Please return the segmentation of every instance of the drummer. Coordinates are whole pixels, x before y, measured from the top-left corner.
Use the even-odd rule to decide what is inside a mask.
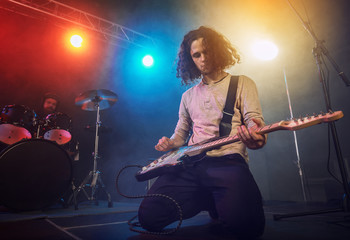
[[[41,125],[45,125],[45,120],[49,114],[57,113],[57,110],[60,103],[60,97],[56,94],[51,92],[47,92],[44,96],[42,100],[41,108],[37,113],[38,118]],[[78,144],[77,140],[73,138],[67,143],[63,145],[61,145],[68,153],[73,159],[76,159],[76,155],[78,154],[77,145]]]
[[[41,108],[37,113],[38,117],[42,120],[43,119],[48,115],[52,113],[56,112],[57,109],[60,102],[60,100],[59,96],[53,93],[49,92],[45,94],[43,98]]]

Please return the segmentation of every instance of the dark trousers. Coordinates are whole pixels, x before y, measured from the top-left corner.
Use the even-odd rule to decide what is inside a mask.
[[[217,218],[222,224],[222,226],[238,236],[257,237],[263,234],[265,223],[265,219],[262,204],[262,198],[259,190],[245,160],[237,154],[216,158],[211,158],[207,157],[201,161],[195,163],[193,166],[174,173],[167,173],[159,177],[148,192],[150,194],[163,194],[169,196],[177,201],[182,208],[184,220],[190,218],[196,215],[201,211],[205,210],[210,211],[212,217]],[[150,231],[159,231],[168,225],[178,220],[178,211],[174,203],[164,198],[158,197],[151,197],[143,200],[140,206],[138,215],[141,226]]]

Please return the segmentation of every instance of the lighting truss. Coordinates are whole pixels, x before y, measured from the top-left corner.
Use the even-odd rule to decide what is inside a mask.
[[[98,33],[97,37],[110,43],[124,47],[127,47],[129,44],[140,47],[148,47],[156,45],[154,39],[148,36],[107,20],[101,18],[83,11],[53,0],[7,0],[8,4],[3,7],[7,10],[13,11],[21,14],[30,16],[35,13],[52,17],[62,22],[68,22],[86,29],[92,30],[94,32]],[[31,10],[29,12],[24,10]]]

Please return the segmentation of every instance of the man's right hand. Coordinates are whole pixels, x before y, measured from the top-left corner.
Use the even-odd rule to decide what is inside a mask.
[[[175,143],[174,140],[171,139],[167,137],[161,137],[163,138],[159,139],[158,143],[155,147],[156,150],[161,151],[168,151],[174,148],[175,147]]]

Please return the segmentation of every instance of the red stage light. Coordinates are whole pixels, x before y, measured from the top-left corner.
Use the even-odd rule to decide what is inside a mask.
[[[83,38],[81,36],[77,35],[73,35],[70,39],[70,43],[75,47],[77,48],[82,46]]]

